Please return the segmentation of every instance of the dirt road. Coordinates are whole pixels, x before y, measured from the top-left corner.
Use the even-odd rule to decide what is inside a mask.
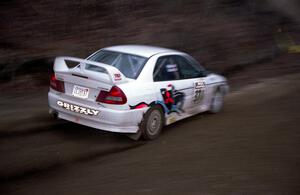
[[[223,111],[217,115],[201,114],[174,124],[165,128],[160,138],[152,142],[132,141],[126,137],[116,134],[103,132],[82,126],[62,121],[56,121],[50,118],[47,113],[46,90],[38,92],[39,96],[26,95],[1,97],[1,108],[8,112],[1,112],[0,150],[1,154],[0,171],[0,194],[7,194],[156,194],[290,194],[300,194],[300,133],[299,129],[300,121],[300,74],[293,74],[261,80],[253,84],[248,84],[232,92],[226,99],[226,105]],[[19,118],[12,123],[8,120],[14,115]]]

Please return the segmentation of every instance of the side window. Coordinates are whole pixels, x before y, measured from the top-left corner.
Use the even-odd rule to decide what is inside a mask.
[[[176,63],[175,58],[174,56],[163,56],[165,57],[161,57],[157,60],[153,74],[153,77],[154,81],[162,81],[179,80],[180,78],[180,76],[178,66]]]
[[[187,60],[185,57],[181,56],[176,56],[176,61],[179,67],[180,71],[180,79],[188,79],[201,77],[203,74],[203,70],[201,70],[201,68],[196,66],[195,64],[191,63],[191,61]]]

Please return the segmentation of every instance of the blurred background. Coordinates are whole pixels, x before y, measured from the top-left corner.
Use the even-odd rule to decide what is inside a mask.
[[[300,135],[299,131],[300,87],[300,0],[153,0],[149,1],[137,0],[63,0],[0,0],[0,194],[185,194],[300,194]],[[200,114],[165,128],[161,136],[153,142],[133,141],[122,135],[99,131],[72,123],[52,119],[48,114],[47,93],[49,85],[49,75],[55,57],[64,55],[84,58],[100,48],[122,44],[143,44],[159,46],[180,50],[189,53],[202,63],[207,69],[226,76],[232,89],[226,100],[225,109],[219,115]]]
[[[157,0],[149,1],[133,0],[129,1],[125,0],[97,1],[93,0],[75,1],[37,0],[33,1],[11,0],[3,0],[0,4],[0,74],[1,82],[13,81],[28,74],[32,76],[37,76],[36,74],[46,73],[55,56],[62,55],[76,56],[83,58],[102,47],[123,44],[146,44],[174,48],[191,54],[205,65],[208,69],[222,73],[229,72],[238,66],[254,63],[272,58],[284,51],[287,51],[289,46],[299,43],[300,3],[296,0],[208,0],[204,1],[190,0],[185,1],[181,0],[163,1]]]

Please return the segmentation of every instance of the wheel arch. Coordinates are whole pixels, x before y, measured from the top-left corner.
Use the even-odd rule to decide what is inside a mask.
[[[216,86],[214,93],[215,92],[219,91],[223,93],[223,95],[227,95],[229,92],[229,86],[225,83],[221,83],[223,84],[218,84],[220,85]]]
[[[165,123],[167,110],[165,109],[167,109],[165,105],[163,103],[156,101],[158,102],[154,102],[150,103],[149,107],[151,107],[158,106],[161,110],[163,114],[163,120],[165,125]]]

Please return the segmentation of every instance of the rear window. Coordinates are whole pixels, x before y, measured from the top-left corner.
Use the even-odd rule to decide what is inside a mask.
[[[148,59],[140,56],[129,54],[117,52],[105,50],[101,50],[90,57],[87,59],[94,61],[102,63],[113,66],[120,70],[125,76],[129,78],[136,79],[140,73],[143,67],[147,60]],[[90,70],[97,71],[93,65],[89,65],[87,64],[85,69]]]

